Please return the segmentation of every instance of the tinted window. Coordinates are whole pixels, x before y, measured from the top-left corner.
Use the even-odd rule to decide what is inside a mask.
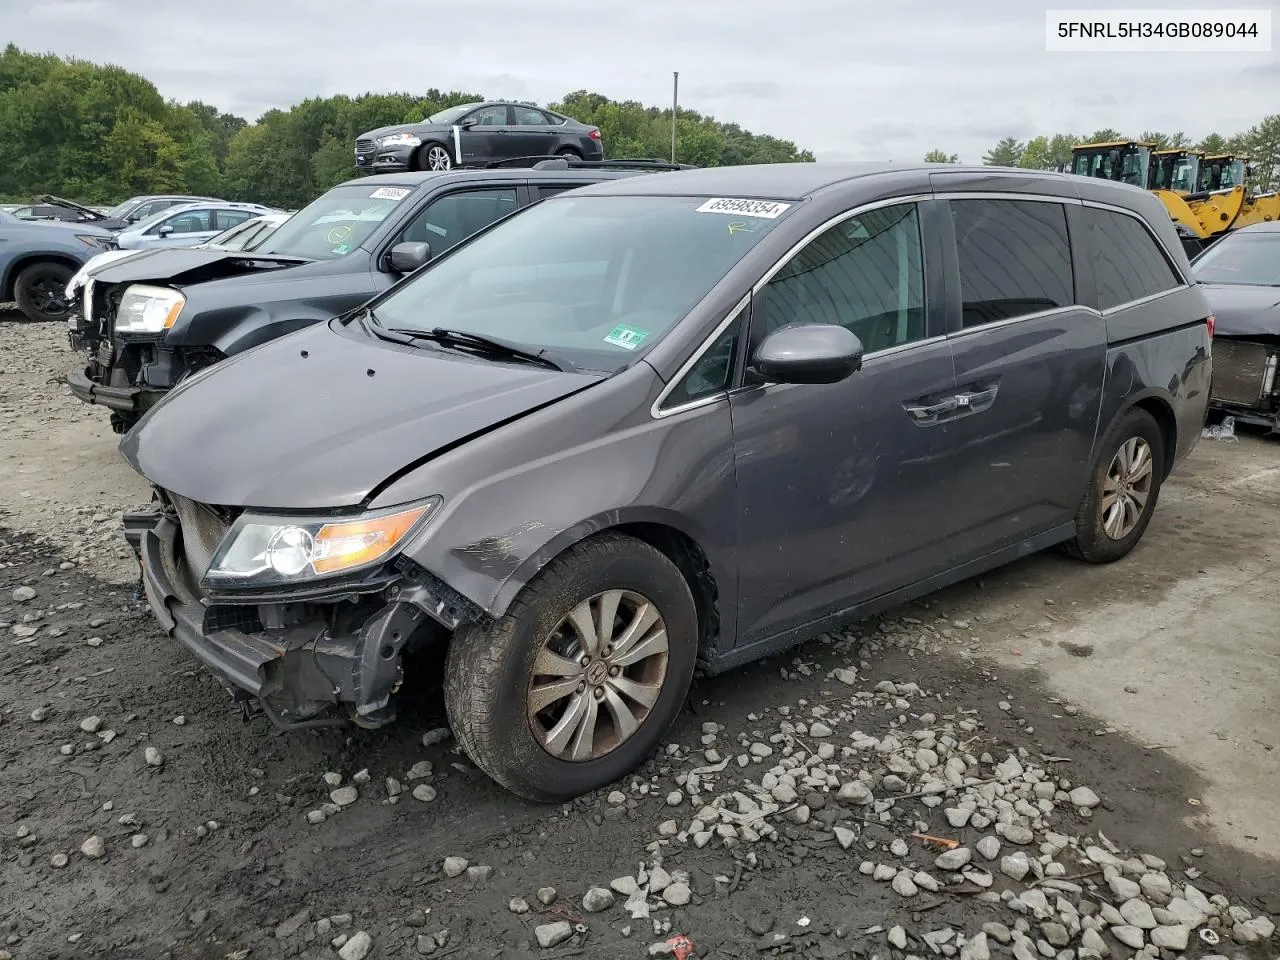
[[[217,229],[226,229],[241,224],[257,215],[248,211],[230,211],[224,210],[216,212]]]
[[[173,234],[182,234],[208,231],[214,229],[211,223],[213,212],[209,210],[195,210],[174,215],[170,218],[163,221],[163,225],[159,225],[148,232],[158,232],[161,226],[171,226]]]
[[[1104,310],[1165,291],[1181,284],[1152,234],[1139,220],[1130,216],[1090,207],[1084,207],[1085,220],[1091,225],[1092,264],[1099,300],[1099,308]]]
[[[514,106],[515,124],[520,125],[548,125],[548,118],[540,110],[525,106]]]
[[[950,202],[956,238],[963,305],[963,326],[967,328],[1071,305],[1074,301],[1070,250],[1064,205],[1050,202],[976,199]]]
[[[467,122],[471,122],[481,126],[504,125],[508,122],[507,115],[507,107],[503,105],[495,105],[476,110],[465,118]]]
[[[742,325],[740,316],[732,322],[694,364],[663,401],[663,409],[668,409],[723,392],[729,388]]]
[[[442,253],[466,238],[516,209],[516,192],[514,188],[463,191],[448,194],[433,201],[413,220],[400,237],[401,242],[420,241],[429,243],[434,256]]]
[[[868,353],[924,338],[925,322],[922,248],[916,204],[901,204],[867,212],[831,227],[792,258],[761,292],[753,308],[752,327],[753,350],[771,331],[790,324],[836,324],[847,327],[859,337]]]

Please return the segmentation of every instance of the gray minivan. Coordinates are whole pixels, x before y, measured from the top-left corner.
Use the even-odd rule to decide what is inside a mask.
[[[1141,539],[1169,470],[1194,447],[1204,421],[1210,376],[1209,310],[1160,200],[1138,188],[1065,175],[993,168],[805,163],[704,169],[602,183],[544,200],[483,231],[354,312],[243,352],[180,384],[121,440],[126,460],[155,487],[154,509],[125,520],[157,620],[248,706],[285,726],[323,722],[330,713],[378,727],[423,689],[401,667],[406,650],[444,645],[446,709],[461,745],[488,775],[522,797],[564,800],[619,779],[647,758],[680,710],[697,664],[715,674],[827,629],[1056,544],[1089,563],[1117,561]]]

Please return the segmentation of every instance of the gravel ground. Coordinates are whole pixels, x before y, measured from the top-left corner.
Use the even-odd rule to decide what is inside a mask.
[[[1032,559],[726,676],[699,682],[667,745],[634,777],[568,805],[534,806],[504,794],[465,760],[443,726],[443,711],[430,673],[416,677],[422,697],[391,729],[277,733],[260,721],[244,725],[223,690],[159,633],[133,591],[136,568],[119,538],[117,512],[147,499],[145,488],[119,464],[101,411],[84,409],[52,380],[72,362],[59,329],[0,320],[0,511],[0,958],[260,958],[769,956],[1085,960],[1107,957],[1276,957],[1280,880],[1267,843],[1203,812],[1216,771],[1109,719],[1106,705],[1064,697],[1055,671],[1010,657],[1046,640],[1075,645],[1074,663],[1094,664],[1079,633],[1088,622],[1105,651],[1109,610],[1155,587],[1153,612],[1183,580],[1259,544],[1178,526],[1196,494],[1196,480],[1228,447],[1205,444],[1168,490],[1178,507],[1159,513],[1143,548],[1104,575],[1054,557]],[[1241,790],[1274,797],[1275,739],[1252,748],[1266,758]],[[1245,438],[1228,455],[1271,470],[1277,448]],[[1210,540],[1196,559],[1165,547],[1179,537]],[[1277,497],[1250,526],[1280,518]],[[1259,667],[1275,671],[1275,633]]]

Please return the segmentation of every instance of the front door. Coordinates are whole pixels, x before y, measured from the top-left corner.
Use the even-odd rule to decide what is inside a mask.
[[[1071,243],[1080,207],[1075,205],[1068,230],[1068,204],[1046,200],[976,198],[947,200],[955,241],[953,288],[958,290],[949,337],[956,366],[958,395],[966,399],[966,413],[951,420],[957,448],[947,492],[954,505],[950,548],[961,559],[972,559],[1072,521],[1086,485],[1097,427],[1105,372],[1107,338],[1105,322],[1097,310],[1077,304]]]
[[[929,417],[925,410],[955,394],[951,349],[943,334],[944,315],[930,305],[941,302],[940,259],[922,240],[921,220],[931,217],[930,205],[904,202],[867,211],[830,227],[797,253],[759,293],[752,306],[749,349],[754,349],[770,331],[789,324],[836,323],[855,331],[865,348],[863,369],[831,385],[761,385],[737,391],[731,398],[739,513],[739,639],[748,644],[802,625],[946,567],[946,561],[932,550],[947,525],[946,467],[952,443],[946,418]]]
[[[464,165],[480,164],[516,154],[511,152],[512,131],[508,106],[504,104],[496,104],[478,108],[460,119],[458,135],[461,149],[460,163]]]

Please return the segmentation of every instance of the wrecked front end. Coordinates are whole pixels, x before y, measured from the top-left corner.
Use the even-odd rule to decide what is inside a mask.
[[[1217,335],[1213,341],[1213,373],[1210,391],[1210,408],[1243,423],[1264,427],[1274,433],[1280,432],[1280,335],[1272,336],[1259,335],[1251,339]]]
[[[463,621],[484,619],[484,612],[400,553],[398,548],[430,520],[439,500],[369,516],[310,518],[296,517],[264,518],[188,500],[158,488],[151,510],[125,516],[126,537],[138,555],[145,598],[163,629],[214,674],[250,717],[260,711],[283,728],[341,722],[344,717],[367,729],[383,726],[395,719],[395,696],[404,682],[404,657],[442,642]]]

